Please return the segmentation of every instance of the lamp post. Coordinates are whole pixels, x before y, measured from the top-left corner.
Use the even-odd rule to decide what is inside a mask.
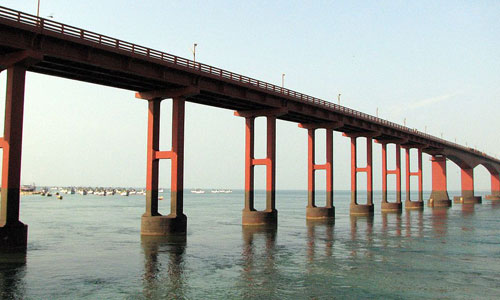
[[[406,125],[406,118],[405,117],[403,122],[405,127]]]
[[[193,62],[196,62],[196,51],[197,43],[194,43],[193,46],[193,51],[192,49],[193,57]]]
[[[339,92],[338,97],[338,105],[340,105],[340,99],[341,95]]]
[[[377,106],[376,111],[376,116],[378,119],[379,115],[379,109]]]
[[[40,0],[38,0],[37,11],[37,17],[39,17],[40,2]]]
[[[282,77],[282,83],[281,87],[284,88],[284,81],[285,75],[283,72]]]

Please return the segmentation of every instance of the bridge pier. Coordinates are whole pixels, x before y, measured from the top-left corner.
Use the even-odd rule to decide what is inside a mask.
[[[242,212],[242,226],[277,226],[278,214],[275,205],[275,172],[276,142],[276,117],[287,112],[283,109],[270,109],[259,111],[239,111],[235,112],[235,116],[245,117],[245,206]],[[263,159],[254,159],[254,128],[255,118],[259,116],[265,116],[267,120],[267,156]],[[254,168],[257,164],[266,166],[266,209],[261,211],[257,211],[254,206]]]
[[[339,126],[334,123],[330,125],[306,124],[299,124],[299,127],[304,128],[308,130],[308,204],[306,210],[306,220],[326,220],[335,218],[335,208],[333,204],[333,129]],[[326,202],[324,207],[317,207],[315,200],[315,172],[318,170],[326,170]],[[321,128],[326,128],[326,163],[320,165],[315,163],[315,130]]]
[[[451,207],[451,201],[447,192],[446,171],[446,156],[442,155],[433,155],[431,159],[432,165],[432,192],[428,201],[428,207]]]
[[[422,149],[419,147],[418,149],[417,160],[418,168],[417,172],[411,172],[410,151],[411,147],[405,147],[406,172],[406,194],[405,209],[410,210],[419,210],[423,209],[424,204],[423,199],[423,182],[422,161]],[[418,177],[418,201],[411,201],[411,176],[415,176]]]
[[[378,141],[382,146],[382,195],[381,212],[399,212],[402,210],[401,195],[401,147],[399,143],[395,143],[396,147],[396,168],[393,170],[387,170],[387,146],[388,142]],[[387,177],[391,174],[396,175],[396,202],[388,202],[387,197]]]
[[[485,196],[485,199],[495,201],[500,201],[500,178],[499,173],[491,173],[491,195],[489,195]]]
[[[159,151],[160,109],[160,105],[162,98],[154,98],[148,101],[148,129],[147,152],[147,169],[146,192],[146,212],[142,215],[141,222],[141,235],[155,235],[159,236],[180,235],[185,235],[187,227],[187,218],[183,211],[183,173],[184,151],[184,128],[185,98],[180,96],[172,98],[173,103],[172,108],[172,147],[171,151]],[[171,159],[171,209],[170,214],[165,216],[160,214],[158,210],[158,191],[159,159]]]
[[[474,196],[473,168],[467,167],[461,167],[461,176],[462,196],[456,196],[453,198],[453,202],[456,203],[468,204],[481,203],[483,198],[480,196]]]
[[[7,69],[7,83],[5,109],[4,136],[0,140],[0,144],[3,151],[2,179],[1,194],[0,219],[0,251],[25,251],[27,247],[27,242],[28,226],[19,220],[20,200],[21,163],[24,101],[26,67],[18,64],[12,66]]]
[[[359,135],[352,135],[344,134],[351,138],[351,192],[350,215],[353,216],[370,216],[374,214],[373,196],[372,165],[372,136],[366,136],[367,156],[367,166],[363,168],[357,167],[357,144],[356,140]],[[364,172],[367,174],[367,204],[357,204],[357,173]]]

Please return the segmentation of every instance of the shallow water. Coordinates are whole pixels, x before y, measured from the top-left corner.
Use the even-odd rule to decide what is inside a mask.
[[[188,232],[186,242],[140,238],[140,217],[144,210],[144,196],[114,196],[108,197],[65,195],[63,200],[38,196],[23,196],[21,208],[21,220],[29,226],[28,252],[25,256],[2,254],[0,258],[0,286],[3,299],[203,299],[316,299],[349,298],[420,299],[424,298],[465,299],[493,299],[500,295],[500,205],[485,200],[483,204],[468,206],[454,204],[451,209],[429,209],[385,215],[379,212],[380,194],[375,195],[376,212],[374,218],[351,218],[348,213],[349,192],[337,192],[335,196],[336,216],[335,224],[309,223],[305,221],[306,192],[281,191],[277,192],[278,230],[259,231],[243,229],[240,221],[244,193],[236,191],[232,194],[185,194],[185,212],[188,217]],[[160,211],[168,213],[169,200],[160,201]],[[257,198],[263,199],[263,193],[257,193]]]

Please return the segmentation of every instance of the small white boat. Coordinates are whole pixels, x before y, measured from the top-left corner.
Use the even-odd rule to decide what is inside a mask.
[[[192,192],[190,193],[199,194],[203,194],[206,192],[203,190],[198,188],[190,191]]]

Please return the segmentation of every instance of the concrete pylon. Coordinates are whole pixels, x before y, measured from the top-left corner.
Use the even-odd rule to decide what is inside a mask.
[[[493,173],[492,171],[491,176],[491,195],[489,195],[485,196],[485,199],[495,201],[500,201],[500,178],[499,173]]]
[[[172,147],[171,151],[159,151],[160,109],[161,98],[156,98],[148,100],[149,104],[148,115],[147,166],[146,195],[146,210],[141,219],[141,235],[155,235],[159,236],[178,235],[185,235],[187,230],[187,218],[183,211],[183,177],[184,155],[184,130],[185,98],[179,96],[172,98]],[[158,167],[160,159],[171,159],[171,207],[170,214],[166,215],[161,215],[158,211],[158,187],[159,171]]]
[[[19,221],[20,199],[21,165],[23,121],[25,81],[26,68],[21,65],[15,65],[8,68],[7,73],[7,87],[5,107],[4,137],[0,139],[0,144],[3,151],[2,179],[1,194],[0,221],[0,250],[13,251],[25,251],[27,247],[27,238],[28,226]]]
[[[235,116],[245,117],[245,206],[242,212],[242,225],[247,226],[277,226],[278,214],[275,204],[275,194],[276,190],[275,186],[276,168],[276,122],[277,116],[287,113],[287,109],[271,109],[260,111],[240,111],[234,112]],[[257,211],[254,206],[254,168],[257,164],[266,166],[266,209],[261,211]],[[254,154],[254,126],[255,118],[259,116],[265,116],[267,120],[267,152],[266,158],[260,159],[255,159]]]
[[[411,147],[405,147],[405,169],[406,177],[405,175],[406,181],[406,194],[405,209],[410,210],[422,210],[424,205],[423,200],[423,180],[422,157],[422,148],[417,148],[417,161],[418,167],[417,172],[411,172],[410,151]],[[412,175],[418,178],[418,201],[411,201],[411,179]]]
[[[340,126],[338,122],[331,122],[333,123],[317,124],[299,124],[299,127],[308,130],[308,204],[306,210],[306,220],[333,220],[335,217],[335,208],[333,204],[333,129]],[[325,206],[319,208],[316,204],[315,193],[315,172],[319,170],[326,170],[326,199]],[[326,129],[326,164],[316,164],[315,159],[315,131],[322,128]]]
[[[381,212],[399,212],[402,210],[401,195],[401,148],[400,144],[396,143],[396,154],[395,152],[396,159],[396,168],[393,170],[387,170],[387,142],[379,141],[382,146],[382,195]],[[388,175],[396,175],[396,202],[388,202],[387,197],[387,179]]]
[[[461,186],[462,192],[461,196],[455,196],[453,199],[454,203],[468,204],[481,203],[483,198],[480,196],[474,196],[474,186],[473,169],[469,167],[461,167]]]
[[[374,214],[373,195],[373,184],[372,177],[373,173],[372,168],[372,136],[370,135],[366,136],[366,147],[367,163],[366,167],[357,167],[357,144],[356,140],[359,135],[352,135],[344,134],[351,138],[351,192],[350,215],[353,216],[370,216]],[[367,200],[366,204],[358,204],[357,199],[357,173],[361,172],[365,172],[367,175]]]
[[[437,154],[439,155],[433,155],[431,159],[432,165],[432,192],[428,201],[428,207],[451,207],[451,202],[447,190],[446,167],[446,156]]]

